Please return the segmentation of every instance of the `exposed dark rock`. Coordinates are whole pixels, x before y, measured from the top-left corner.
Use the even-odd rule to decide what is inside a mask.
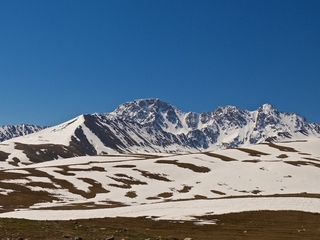
[[[37,132],[46,128],[48,127],[32,125],[25,124],[21,124],[19,125],[7,125],[0,127],[0,142],[16,137],[27,135],[32,133]]]

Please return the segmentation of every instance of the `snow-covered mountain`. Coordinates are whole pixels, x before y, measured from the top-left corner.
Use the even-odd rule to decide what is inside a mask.
[[[307,122],[306,119],[294,113],[290,113],[280,112],[271,105],[266,103],[255,111],[241,110],[233,106],[219,107],[212,112],[197,113],[191,112],[185,113],[171,105],[158,99],[146,99],[126,103],[118,107],[114,112],[103,115],[108,118],[113,116],[127,122],[140,124],[143,128],[151,128],[185,138],[189,141],[185,143],[190,147],[198,150],[228,148],[258,143],[262,141],[275,141],[287,138],[303,138],[307,136],[317,136],[320,132],[317,124]]]
[[[25,124],[21,124],[19,125],[5,125],[1,127],[0,128],[0,142],[16,137],[22,136],[36,132],[37,132],[47,127],[33,125]]]
[[[212,112],[200,113],[184,112],[169,104],[158,99],[145,99],[122,104],[113,112],[102,114],[84,114],[59,125],[1,142],[0,149],[0,217],[17,218],[63,220],[86,218],[117,217],[149,217],[153,219],[182,220],[190,220],[199,223],[215,223],[207,220],[209,216],[234,212],[266,210],[284,210],[320,213],[319,187],[320,137],[319,125],[307,122],[304,118],[294,113],[280,112],[267,103],[254,111],[242,110],[232,106],[219,107]]]
[[[306,119],[294,113],[287,113],[276,110],[273,106],[266,104],[254,111],[242,110],[233,106],[219,107],[212,112],[197,113],[191,112],[184,112],[166,102],[156,99],[145,99],[124,103],[111,113],[99,114],[89,114],[81,115],[65,123],[31,134],[9,140],[0,145],[1,157],[9,162],[36,162],[76,156],[124,153],[174,153],[208,151],[252,145],[262,142],[274,142],[284,140],[295,140],[316,137],[320,136],[319,125],[307,122]]]

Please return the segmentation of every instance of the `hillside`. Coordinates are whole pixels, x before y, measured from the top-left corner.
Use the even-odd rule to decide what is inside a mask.
[[[309,140],[259,144],[245,148],[231,149],[189,154],[123,154],[100,156],[84,156],[32,164],[27,166],[11,166],[4,162],[1,163],[1,193],[0,204],[6,213],[1,213],[0,217],[9,217],[35,219],[69,219],[111,217],[132,217],[147,216],[158,219],[172,219],[206,221],[200,216],[234,212],[264,210],[296,210],[310,212],[320,212],[320,189],[318,185],[319,180],[320,154],[319,150],[320,138],[307,139]]]
[[[55,239],[81,236],[86,239],[116,236],[116,239],[184,239],[188,237],[195,239],[212,239],[212,235],[222,239],[233,239],[235,235],[240,239],[280,239],[284,238],[317,239],[320,208],[319,168],[320,164],[320,147],[319,125],[307,122],[304,118],[294,113],[280,112],[267,103],[253,112],[229,106],[206,113],[185,113],[173,106],[158,99],[145,99],[123,104],[111,113],[81,115],[64,123],[0,142],[0,230],[4,233],[0,237],[25,237],[33,239]],[[21,220],[32,219],[37,221]]]

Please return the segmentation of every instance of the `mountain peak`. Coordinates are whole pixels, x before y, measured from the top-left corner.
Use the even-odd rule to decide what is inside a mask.
[[[120,111],[124,109],[138,108],[145,109],[149,109],[152,107],[173,107],[172,105],[168,103],[157,98],[148,98],[146,99],[140,99],[124,103],[124,104],[119,105],[117,109],[114,111]]]
[[[268,103],[263,104],[260,108],[259,106],[258,111],[263,111],[261,112],[267,113],[275,111],[277,111],[277,109],[272,105]]]
[[[179,113],[181,111],[175,107],[168,103],[157,98],[150,98],[146,99],[142,99],[136,100],[122,104],[110,114],[115,115],[122,118],[126,120],[135,121],[141,124],[150,123],[150,121],[153,121],[160,117]]]

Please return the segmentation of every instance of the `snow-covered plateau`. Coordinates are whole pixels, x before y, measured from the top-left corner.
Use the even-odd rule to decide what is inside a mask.
[[[156,219],[183,220],[195,220],[204,215],[214,215],[234,212],[268,210],[293,210],[320,213],[320,189],[319,185],[320,177],[319,171],[320,163],[320,139],[315,137],[302,140],[290,141],[278,143],[264,143],[238,148],[194,153],[174,154],[162,154],[158,153],[146,154],[112,154],[100,156],[81,156],[29,164],[18,164],[14,166],[5,161],[0,163],[1,170],[0,187],[0,205],[3,210],[0,217],[36,219],[70,219],[115,217],[119,216],[126,217],[144,216]]]

